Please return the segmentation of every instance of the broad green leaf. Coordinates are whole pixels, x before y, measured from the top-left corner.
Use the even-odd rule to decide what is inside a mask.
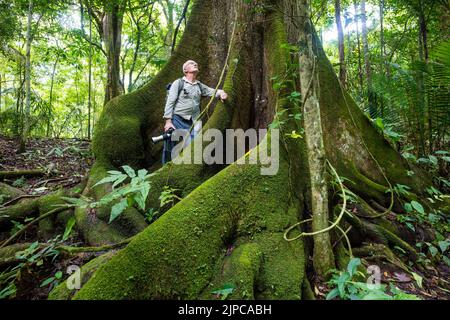
[[[352,276],[354,275],[356,270],[357,270],[357,267],[361,264],[361,260],[358,258],[352,258],[349,262],[347,268],[347,272]]]
[[[440,248],[442,253],[446,253],[445,252],[448,248],[450,244],[450,241],[446,240],[447,241],[440,241],[438,242],[439,248]]]
[[[404,206],[404,208],[407,213],[411,213],[413,209],[411,204],[409,203],[405,203]]]
[[[334,289],[330,291],[326,297],[326,300],[331,300],[339,296],[339,292],[338,288],[334,288]]]
[[[144,211],[145,209],[145,202],[144,198],[143,198],[141,193],[138,193],[133,196],[134,201],[138,204],[139,208]]]
[[[371,291],[366,295],[362,297],[362,300],[393,300],[393,298],[389,295],[381,291]]]
[[[438,252],[438,249],[432,245],[430,245],[429,248],[430,254],[431,252],[432,257],[435,257]]]
[[[127,201],[128,200],[124,199],[122,201],[116,204],[112,207],[111,212],[109,223],[110,223],[116,219],[128,206]]]
[[[76,221],[75,217],[72,216],[68,221],[66,225],[66,227],[63,236],[63,241],[67,240],[74,226]]]
[[[129,177],[132,178],[136,177],[136,173],[135,172],[130,166],[126,165],[122,166],[122,167]]]
[[[122,175],[123,173],[119,171],[111,170],[113,171],[106,171],[111,175]]]
[[[63,275],[62,271],[59,271],[55,273],[55,278],[57,279],[61,279]]]
[[[138,177],[143,180],[144,180],[148,172],[146,169],[140,169],[138,172]]]
[[[446,263],[449,268],[450,266],[450,258],[448,258],[448,257],[444,255],[443,258],[444,262]]]
[[[425,212],[423,206],[419,203],[415,201],[411,201],[411,206],[418,212],[422,214],[426,213]]]
[[[419,275],[416,273],[413,272],[411,273],[414,279],[419,287],[420,288],[422,288],[423,278]]]
[[[95,183],[93,187],[95,187],[102,184],[114,182],[117,178],[117,176],[113,175],[114,176],[109,176],[102,179],[98,182],[96,184]]]
[[[220,295],[221,296],[221,300],[225,300],[228,296],[229,295],[234,291],[234,287],[232,285],[228,284],[226,284],[222,289],[218,290],[212,292],[212,294]]]
[[[127,175],[123,174],[119,175],[121,176],[117,176],[116,182],[115,180],[112,186],[113,189],[120,184],[125,181],[128,177]]]
[[[55,277],[51,277],[45,280],[41,283],[40,287],[42,287],[46,286],[50,284],[54,281],[55,281]]]

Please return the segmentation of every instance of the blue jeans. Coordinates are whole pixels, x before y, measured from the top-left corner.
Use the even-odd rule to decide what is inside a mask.
[[[186,120],[180,116],[176,114],[174,114],[172,118],[172,122],[175,128],[178,129],[190,130],[192,126],[193,122],[191,118],[191,120]],[[164,140],[164,144],[162,158],[162,164],[164,164],[172,160],[171,157],[172,150],[174,147],[178,142],[170,140]],[[187,140],[186,145],[194,138],[194,130],[193,127]]]

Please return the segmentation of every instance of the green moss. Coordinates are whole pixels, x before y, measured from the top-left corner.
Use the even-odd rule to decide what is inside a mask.
[[[305,277],[303,282],[302,289],[302,299],[305,300],[316,300],[315,295],[311,287],[309,280]]]
[[[213,292],[221,289],[228,285],[232,287],[233,291],[228,297],[228,299],[254,299],[254,290],[256,278],[257,278],[262,261],[262,254],[258,245],[254,243],[244,243],[244,244],[235,248],[229,256],[225,257],[221,270],[206,288],[200,296],[200,299],[213,299],[214,297]]]
[[[24,195],[24,192],[19,189],[15,188],[4,183],[0,182],[0,204],[1,204],[7,201],[22,195]]]

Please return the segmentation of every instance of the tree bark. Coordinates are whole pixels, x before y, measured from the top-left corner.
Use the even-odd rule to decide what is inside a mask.
[[[107,62],[107,83],[105,91],[105,98],[104,102],[105,104],[111,99],[124,93],[123,85],[120,79],[120,63],[121,39],[123,19],[124,9],[124,5],[122,0],[118,0],[108,4],[106,4],[105,13],[103,20],[103,32]]]
[[[53,99],[53,94],[54,80],[56,72],[56,68],[60,58],[59,52],[53,65],[51,79],[50,91],[49,96],[49,103],[50,115],[53,111],[53,105],[52,107]],[[49,118],[47,124],[46,136],[49,137],[50,137],[51,124],[51,120],[49,115]]]
[[[367,97],[370,117],[375,118],[377,115],[377,109],[375,104],[373,100],[372,79],[372,74],[370,54],[369,48],[368,35],[367,23],[366,6],[366,0],[361,0],[361,12],[362,34],[363,52],[364,56],[365,68],[366,81],[367,93]]]
[[[25,152],[26,144],[29,132],[30,126],[31,100],[31,42],[32,40],[31,29],[33,10],[33,0],[29,0],[28,11],[27,25],[26,40],[26,48],[25,77],[26,97],[26,101],[23,125],[23,131],[22,131],[19,143],[18,153],[22,153]]]
[[[337,28],[338,36],[339,59],[340,68],[339,71],[339,77],[341,84],[345,89],[346,87],[346,72],[345,51],[344,34],[342,25],[341,16],[341,1],[339,0],[335,0],[335,19]]]
[[[317,70],[318,58],[313,45],[313,28],[310,19],[310,2],[307,0],[299,0],[299,15],[301,22],[299,33],[300,52],[299,57],[301,91],[303,103],[303,112],[308,159],[311,190],[311,205],[313,214],[313,218],[312,226],[313,232],[318,232],[328,227],[329,223],[328,202],[328,191],[326,173],[326,158],[323,138],[319,99],[319,82]],[[314,251],[313,255],[314,267],[320,277],[326,278],[328,272],[335,267],[333,253],[331,245],[330,235],[327,231],[314,236]],[[342,86],[346,82],[341,82]]]
[[[361,48],[360,34],[359,27],[359,8],[357,3],[355,0],[354,4],[355,16],[356,29],[357,39],[357,43],[358,63],[358,76],[359,82],[360,92],[363,92],[363,73],[362,69]]]

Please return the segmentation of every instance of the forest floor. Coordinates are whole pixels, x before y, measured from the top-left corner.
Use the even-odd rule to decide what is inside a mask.
[[[17,141],[0,135],[0,171],[8,171],[28,169],[42,169],[47,173],[39,177],[10,179],[3,181],[23,191],[28,195],[38,196],[47,194],[60,188],[68,188],[76,185],[87,176],[94,159],[90,151],[90,142],[85,140],[67,139],[30,139],[27,144],[25,153],[17,155]],[[383,261],[373,262],[380,266],[382,284],[392,283],[405,292],[416,295],[424,300],[450,300],[450,268],[442,262],[434,265],[426,265],[425,270],[418,271],[413,264],[412,269],[423,278],[422,287],[418,287],[417,280],[410,274],[391,264]],[[74,264],[80,265],[99,254],[83,254],[72,258],[64,260],[58,259],[50,266],[41,269],[38,274],[37,280],[21,281],[22,290],[17,291],[22,293],[15,299],[45,299],[50,289],[49,287],[40,287],[38,284],[59,270],[64,270],[67,265]],[[315,281],[311,285],[318,299],[324,299],[330,290],[326,284]],[[19,242],[28,242],[37,241],[36,232],[30,232],[26,238],[22,238]],[[81,239],[74,238],[69,245],[76,245]],[[33,272],[35,278],[37,273]],[[310,278],[315,278],[312,274]]]
[[[0,171],[29,170],[40,169],[44,171],[45,175],[39,177],[35,177],[12,179],[5,179],[5,182],[21,190],[30,195],[43,195],[62,187],[69,188],[74,186],[87,176],[90,167],[93,163],[93,157],[90,151],[90,142],[85,140],[67,139],[29,139],[26,145],[26,152],[17,155],[17,150],[18,144],[14,139],[8,138],[0,135]]]

